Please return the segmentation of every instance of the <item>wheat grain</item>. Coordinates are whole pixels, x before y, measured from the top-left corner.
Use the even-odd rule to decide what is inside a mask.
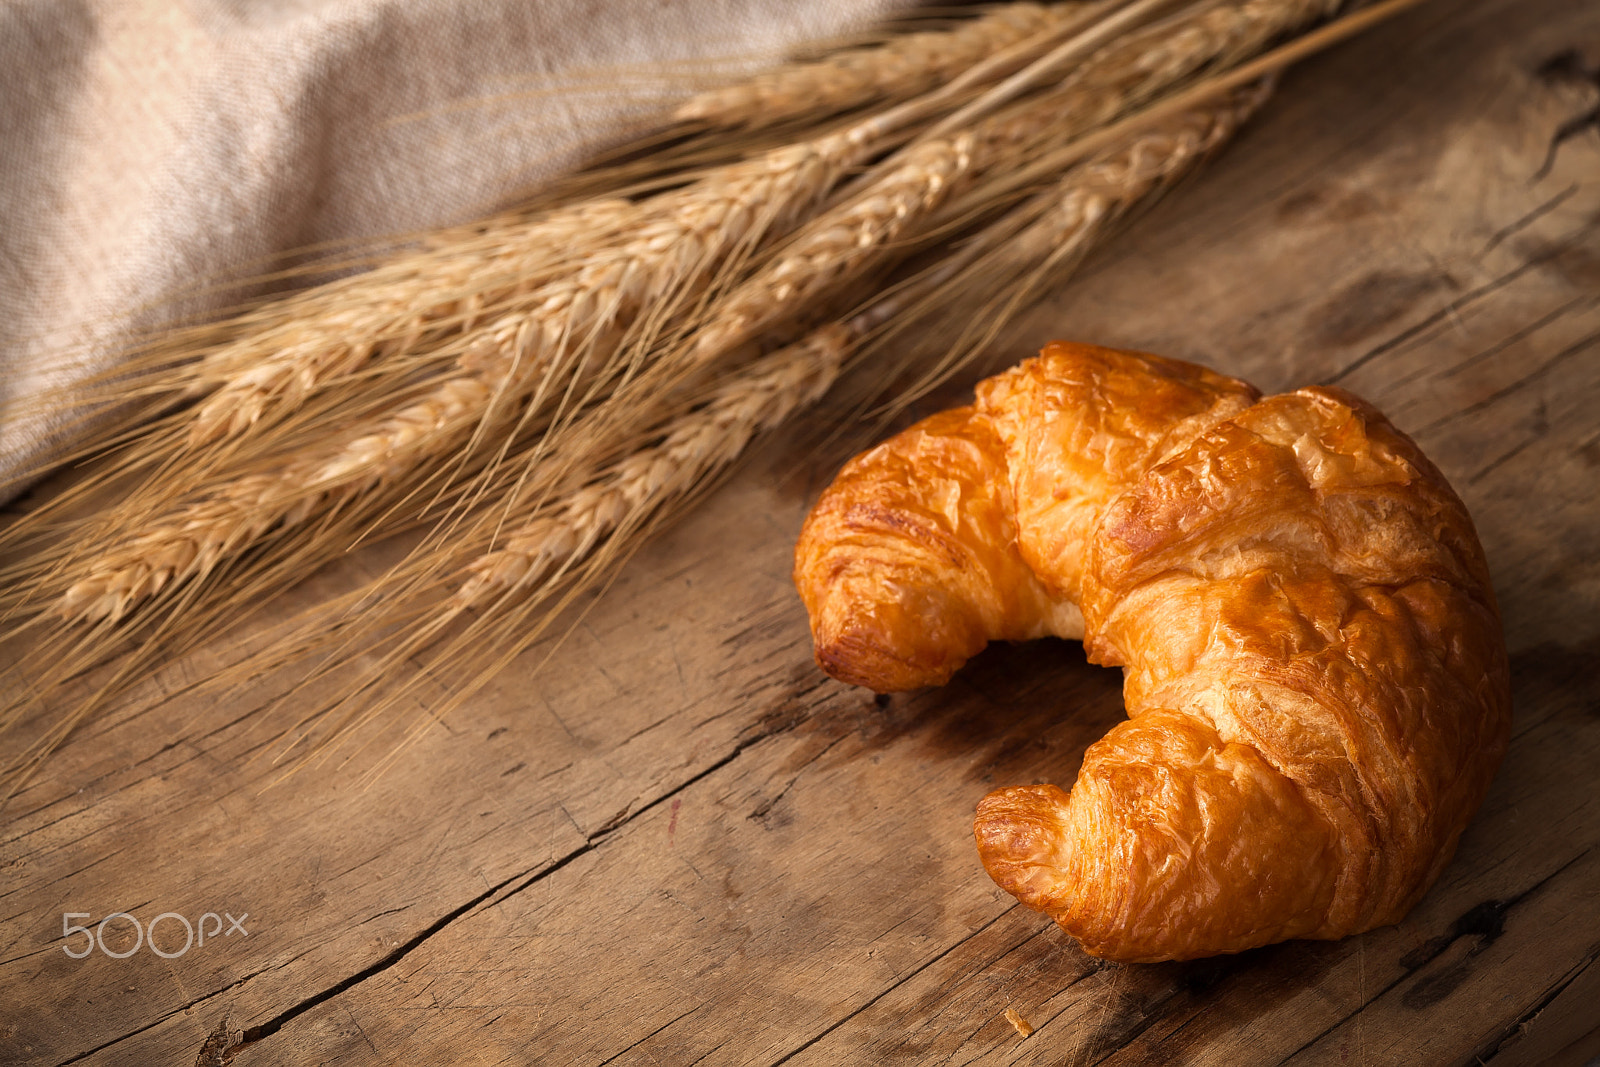
[[[849,278],[939,206],[950,192],[1048,133],[1059,104],[1043,99],[981,123],[972,131],[914,145],[903,153],[899,163],[858,196],[812,220],[765,267],[711,307],[706,321],[694,338],[697,359],[704,360],[733,347]]]
[[[673,116],[677,121],[750,128],[773,125],[802,117],[813,121],[820,115],[915,97],[1006,47],[1068,21],[1082,12],[1082,4],[1014,2],[992,9],[951,30],[913,33],[892,38],[881,46],[849,50],[812,62],[795,64],[755,76],[745,82],[699,94],[680,106]]]
[[[455,607],[472,606],[504,592],[528,588],[590,553],[601,540],[623,526],[691,491],[708,477],[737,458],[752,438],[820,398],[834,382],[851,335],[843,325],[821,328],[804,340],[758,361],[716,391],[704,406],[682,417],[669,428],[659,444],[629,456],[601,478],[572,494],[550,515],[540,515],[510,536],[505,546],[470,564],[471,576],[456,594]]]
[[[708,284],[712,276],[743,248],[760,242],[770,231],[787,229],[864,149],[848,137],[827,137],[767,154],[753,161],[723,168],[694,185],[659,197],[619,247],[595,251],[574,275],[549,282],[531,294],[529,311],[505,314],[483,327],[456,357],[462,373],[437,385],[440,394],[477,397],[477,405],[462,416],[482,418],[492,399],[501,399],[505,419],[521,417],[526,411],[516,402],[537,390],[552,391],[569,380],[563,376],[578,355],[591,366],[604,363],[621,346],[646,312],[659,319],[671,320],[673,308]],[[460,435],[460,418],[456,424],[439,424],[437,452]]]
[[[549,282],[533,294],[528,317],[506,316],[485,332],[460,359],[463,367],[496,384],[509,381],[514,373],[532,374],[564,347],[587,337],[614,344],[645,308],[659,306],[697,291],[731,255],[793,225],[867,149],[849,136],[831,136],[770,152],[752,161],[721,168],[691,186],[656,198],[620,247],[595,251],[571,276]]]
[[[1264,83],[1235,93],[1220,102],[1178,116],[1141,133],[1125,146],[1099,155],[1074,170],[1051,196],[1054,205],[1041,219],[1023,231],[1006,247],[1006,255],[1022,265],[1042,262],[1106,217],[1124,210],[1188,172],[1230,138],[1270,93],[1270,84]]]

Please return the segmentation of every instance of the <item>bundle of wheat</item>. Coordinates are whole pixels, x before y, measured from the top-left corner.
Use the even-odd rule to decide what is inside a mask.
[[[1392,0],[1312,30],[1340,0],[1101,0],[1095,3],[1007,3],[935,32],[908,33],[691,99],[652,165],[620,164],[561,185],[561,200],[426,236],[370,269],[152,341],[91,404],[137,398],[122,421],[106,423],[93,443],[117,448],[102,472],[14,525],[0,609],[32,652],[12,669],[1,730],[94,664],[116,664],[107,680],[8,761],[14,783],[81,720],[162,658],[180,654],[365,538],[422,530],[406,561],[236,666],[236,676],[275,668],[320,648],[387,650],[319,701],[313,715],[343,709],[321,740],[322,751],[398,701],[413,684],[388,666],[411,657],[455,669],[455,695],[429,710],[443,715],[531,642],[573,597],[602,581],[642,538],[716,480],[755,437],[819,398],[848,367],[902,378],[903,400],[950,373],[1047,281],[1067,271],[1132,208],[1193,169],[1262,102],[1273,70],[1416,1]],[[899,341],[958,309],[968,323],[940,359],[909,367]],[[322,658],[307,678],[337,670],[338,657]]]

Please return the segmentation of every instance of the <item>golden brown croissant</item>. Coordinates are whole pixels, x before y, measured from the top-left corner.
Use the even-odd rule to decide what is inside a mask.
[[[1289,938],[1334,938],[1398,921],[1437,877],[1485,792],[1509,740],[1509,664],[1487,568],[1468,513],[1435,467],[1373,407],[1335,388],[1310,388],[1264,399],[1247,383],[1156,356],[1057,343],[1019,367],[979,384],[975,405],[935,415],[852,461],[814,507],[796,547],[795,579],[812,621],[818,663],[837,678],[885,692],[941,683],[989,640],[1082,636],[1091,661],[1124,667],[1127,719],[1089,748],[1071,795],[1051,785],[998,789],[980,802],[974,831],[990,876],[1024,903],[1048,914],[1096,955],[1134,962],[1229,953]]]

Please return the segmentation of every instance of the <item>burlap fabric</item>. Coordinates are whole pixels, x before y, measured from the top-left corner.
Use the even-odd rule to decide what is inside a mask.
[[[115,364],[130,338],[216,305],[222,296],[201,291],[210,282],[258,272],[285,250],[463,221],[566,169],[659,115],[700,77],[769,62],[799,41],[843,33],[910,5],[905,0],[41,0],[0,3],[0,419],[0,500],[19,489],[18,477],[60,455],[73,436],[60,419],[16,403]]]

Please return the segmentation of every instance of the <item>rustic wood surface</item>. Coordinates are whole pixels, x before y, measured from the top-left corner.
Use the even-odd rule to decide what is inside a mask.
[[[279,779],[271,740],[296,714],[259,688],[206,698],[187,690],[206,660],[181,661],[75,736],[0,818],[0,1063],[56,1064],[558,1063],[562,1064],[1089,1063],[1585,1064],[1600,1051],[1600,424],[1600,9],[1590,0],[1439,0],[1287,76],[1277,99],[1215,166],[1144,216],[1078,278],[1012,331],[998,358],[1010,362],[1057,335],[1204,361],[1272,390],[1335,381],[1379,403],[1447,472],[1477,519],[1501,595],[1514,672],[1515,740],[1487,802],[1440,882],[1402,924],[1336,943],[1290,943],[1219,960],[1148,966],[1102,964],[991,885],[969,838],[973,804],[995,784],[1072,780],[1083,749],[1120,718],[1119,680],[1063,641],[990,649],[945,688],[880,701],[819,674],[787,568],[803,510],[842,457],[772,441],[722,491],[637,557],[559,646],[534,649],[370,784],[357,764]],[[244,916],[243,928],[166,959],[146,945],[120,960],[63,935],[63,914],[92,927],[113,913]],[[132,926],[115,918],[103,928],[110,952],[134,946]],[[157,945],[175,954],[183,929],[171,918],[158,926]],[[310,598],[336,575],[318,577],[274,613]],[[1007,1008],[1035,1028],[1023,1038]]]

